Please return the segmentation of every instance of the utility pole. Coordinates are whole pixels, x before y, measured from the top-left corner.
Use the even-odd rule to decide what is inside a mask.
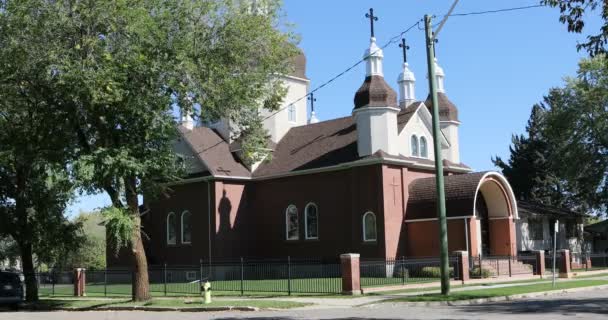
[[[437,212],[439,225],[441,286],[441,293],[448,296],[450,289],[448,247],[446,212],[444,182],[442,153],[440,140],[441,136],[439,118],[439,108],[436,84],[434,38],[430,15],[425,15],[426,44],[428,71],[428,75],[432,104],[432,122],[435,162],[435,166],[437,201]]]

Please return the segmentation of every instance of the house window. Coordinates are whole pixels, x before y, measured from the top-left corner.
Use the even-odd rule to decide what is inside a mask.
[[[191,234],[192,236],[191,227],[191,213],[188,211],[186,211],[182,213],[181,220],[181,242],[184,244],[190,244],[191,242]]]
[[[364,214],[363,219],[363,240],[366,242],[372,242],[377,240],[376,219],[376,218],[375,214],[371,212],[368,212]]]
[[[288,106],[288,120],[291,122],[296,122],[296,108],[294,104]]]
[[[543,240],[544,236],[543,231],[543,220],[541,219],[528,219],[528,224],[529,234],[530,240]]]
[[[286,240],[298,240],[299,238],[298,212],[298,211],[295,205],[290,205],[286,211]]]
[[[565,228],[566,238],[577,238],[578,236],[578,227],[576,221],[568,220],[565,224]]]
[[[418,139],[416,135],[412,135],[411,138],[411,155],[416,157],[419,155],[418,146]]]
[[[166,230],[167,244],[171,245],[175,245],[176,243],[177,231],[176,215],[172,212],[170,213],[169,213],[166,219]]]
[[[427,141],[425,137],[420,137],[420,157],[424,158],[428,158],[428,152]]]
[[[318,239],[318,210],[317,206],[313,203],[309,203],[305,209],[305,231],[306,239]]]

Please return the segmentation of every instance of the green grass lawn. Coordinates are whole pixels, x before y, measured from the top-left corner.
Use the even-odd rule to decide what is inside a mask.
[[[290,285],[287,279],[269,280],[245,280],[242,284],[244,295],[259,296],[274,296],[287,295],[290,286],[292,295],[336,295],[342,292],[342,278],[313,278],[311,279],[292,279]],[[195,296],[200,295],[200,289],[198,281],[191,283],[168,283],[165,288],[165,284],[150,284],[151,295],[155,297],[168,296]],[[87,296],[96,297],[118,297],[131,295],[131,284],[109,284],[105,287],[103,283],[86,283],[86,290]],[[232,296],[241,295],[241,280],[215,281],[211,283],[214,295],[223,296]],[[49,296],[62,297],[73,296],[73,285],[55,285],[54,289],[51,285],[44,285],[40,287],[39,292],[40,296]],[[401,285],[404,281],[400,278],[384,278],[378,277],[374,278],[362,277],[361,281],[362,287],[369,287],[395,285]],[[423,283],[437,281],[437,279],[419,278],[408,278],[405,284]]]
[[[145,302],[135,302],[125,299],[97,300],[71,299],[42,299],[33,307],[41,309],[63,309],[67,308],[72,309],[93,309],[107,307],[161,307],[182,308],[221,307],[246,307],[269,308],[274,308],[285,309],[305,306],[309,304],[289,301],[257,300],[230,300],[214,301],[209,304],[203,304],[202,299],[155,299]]]
[[[497,297],[508,296],[512,295],[557,290],[604,285],[608,284],[607,280],[575,280],[567,281],[557,282],[554,289],[551,282],[544,282],[518,286],[493,288],[454,292],[447,297],[437,293],[414,296],[403,297],[387,300],[383,302],[417,302],[440,301],[453,301]]]

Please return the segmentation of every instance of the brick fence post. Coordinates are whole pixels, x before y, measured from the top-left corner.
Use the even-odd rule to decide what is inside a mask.
[[[534,271],[534,275],[539,275],[542,279],[545,275],[545,252],[542,250],[537,250],[539,251],[535,251],[536,261],[536,267]]]
[[[74,296],[77,297],[81,297],[86,296],[86,270],[83,268],[78,268],[74,269]]]
[[[586,253],[585,258],[585,266],[586,270],[588,270],[592,268],[592,263],[591,258],[588,253],[587,255]]]
[[[562,278],[569,278],[572,276],[571,271],[571,262],[570,251],[567,249],[562,249],[564,250],[560,250],[561,256],[559,268],[559,277]]]
[[[350,253],[340,255],[341,262],[342,284],[342,294],[349,295],[357,295],[361,294],[360,275],[360,254]]]
[[[469,268],[469,256],[467,251],[457,251],[453,253],[455,254],[457,258],[458,268],[458,273],[457,275],[462,282],[463,284],[470,279]]]

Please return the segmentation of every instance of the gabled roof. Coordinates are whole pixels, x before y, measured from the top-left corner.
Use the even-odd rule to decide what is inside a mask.
[[[559,208],[538,203],[519,200],[518,203],[518,208],[521,213],[529,215],[548,215],[556,217],[584,217],[588,215],[582,213]]]
[[[585,231],[592,232],[604,233],[608,233],[608,220],[604,220],[584,227]]]
[[[425,107],[425,103],[421,101],[414,102],[404,109],[398,114],[398,129],[399,135],[407,124],[416,113],[420,110],[425,110],[421,112],[423,112],[430,122],[432,120],[432,116],[429,110]],[[450,147],[450,143],[442,129],[440,131],[442,138],[442,145]],[[430,130],[432,133],[432,124]]]
[[[254,177],[260,177],[281,174],[298,171],[332,166],[369,158],[387,158],[425,165],[434,165],[434,160],[388,155],[382,152],[363,158],[359,157],[357,147],[357,130],[354,117],[348,116],[341,118],[292,128],[276,146],[271,160],[260,165],[254,173]],[[423,105],[422,102],[416,102],[400,112],[398,116],[399,132],[408,123],[419,107]],[[448,167],[469,170],[468,166],[461,164],[455,164],[444,160],[444,164]]]
[[[244,165],[239,162],[231,151],[227,142],[216,132],[212,129],[207,127],[196,127],[189,131],[180,125],[179,130],[181,135],[191,148],[193,152],[201,162],[203,162],[213,176],[251,177],[251,174]]]

